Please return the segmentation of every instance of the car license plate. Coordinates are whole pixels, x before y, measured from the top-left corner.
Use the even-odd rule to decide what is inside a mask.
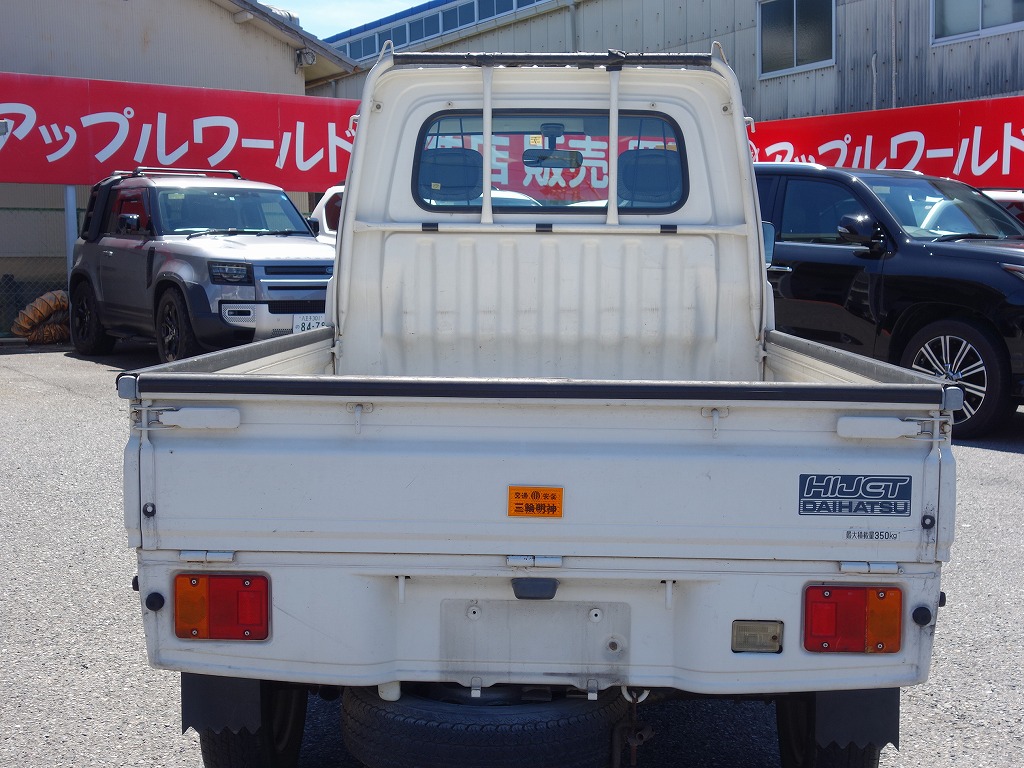
[[[320,327],[326,324],[324,314],[297,314],[293,316],[293,333],[305,331]]]

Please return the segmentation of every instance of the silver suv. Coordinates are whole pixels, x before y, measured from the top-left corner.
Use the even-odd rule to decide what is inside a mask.
[[[326,287],[333,270],[334,249],[318,240],[293,203],[279,187],[242,179],[238,172],[156,168],[139,168],[131,172],[118,172],[94,185],[80,235],[76,243],[70,285],[72,340],[77,351],[85,356],[110,352],[117,338],[155,338],[160,359],[167,362],[212,350],[314,328],[324,323]]]

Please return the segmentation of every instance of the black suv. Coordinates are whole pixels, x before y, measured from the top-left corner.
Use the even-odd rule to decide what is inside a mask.
[[[333,272],[334,248],[319,241],[282,188],[243,179],[236,171],[202,171],[162,168],[139,168],[132,172],[118,172],[94,185],[76,250],[70,279],[71,335],[77,352],[86,355],[109,353],[117,338],[155,338],[160,359],[166,362],[217,349],[312,328],[325,323],[326,286]]]
[[[956,412],[954,436],[975,437],[989,432],[1013,411],[1024,397],[1024,227],[980,191],[959,182],[906,171],[850,170],[798,163],[758,163],[754,165],[763,219],[773,222],[777,236],[768,275],[774,291],[776,327],[789,333],[938,376],[961,385],[965,394],[964,410]]]

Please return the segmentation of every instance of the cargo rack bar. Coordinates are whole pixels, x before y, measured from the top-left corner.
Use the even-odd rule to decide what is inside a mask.
[[[240,172],[236,170],[218,169],[156,167],[141,166],[131,171],[115,171],[115,175],[129,175],[135,177],[143,176],[164,175],[172,176],[183,175],[200,175],[204,176],[217,175],[222,175],[232,177],[236,179],[242,179]]]
[[[628,53],[616,50],[610,50],[605,53],[504,53],[442,52],[402,52],[392,54],[394,65],[457,65],[487,67],[498,66],[574,66],[580,68],[636,66],[659,66],[712,67],[713,53]]]

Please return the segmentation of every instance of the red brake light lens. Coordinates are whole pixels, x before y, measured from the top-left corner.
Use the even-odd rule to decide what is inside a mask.
[[[900,650],[902,630],[902,591],[898,588],[887,586],[845,586],[826,585],[808,587],[805,592],[804,619],[804,648],[813,652],[896,653]]]
[[[177,637],[194,639],[264,640],[269,636],[269,580],[263,575],[214,575],[202,573],[186,574],[175,576],[175,632]]]

